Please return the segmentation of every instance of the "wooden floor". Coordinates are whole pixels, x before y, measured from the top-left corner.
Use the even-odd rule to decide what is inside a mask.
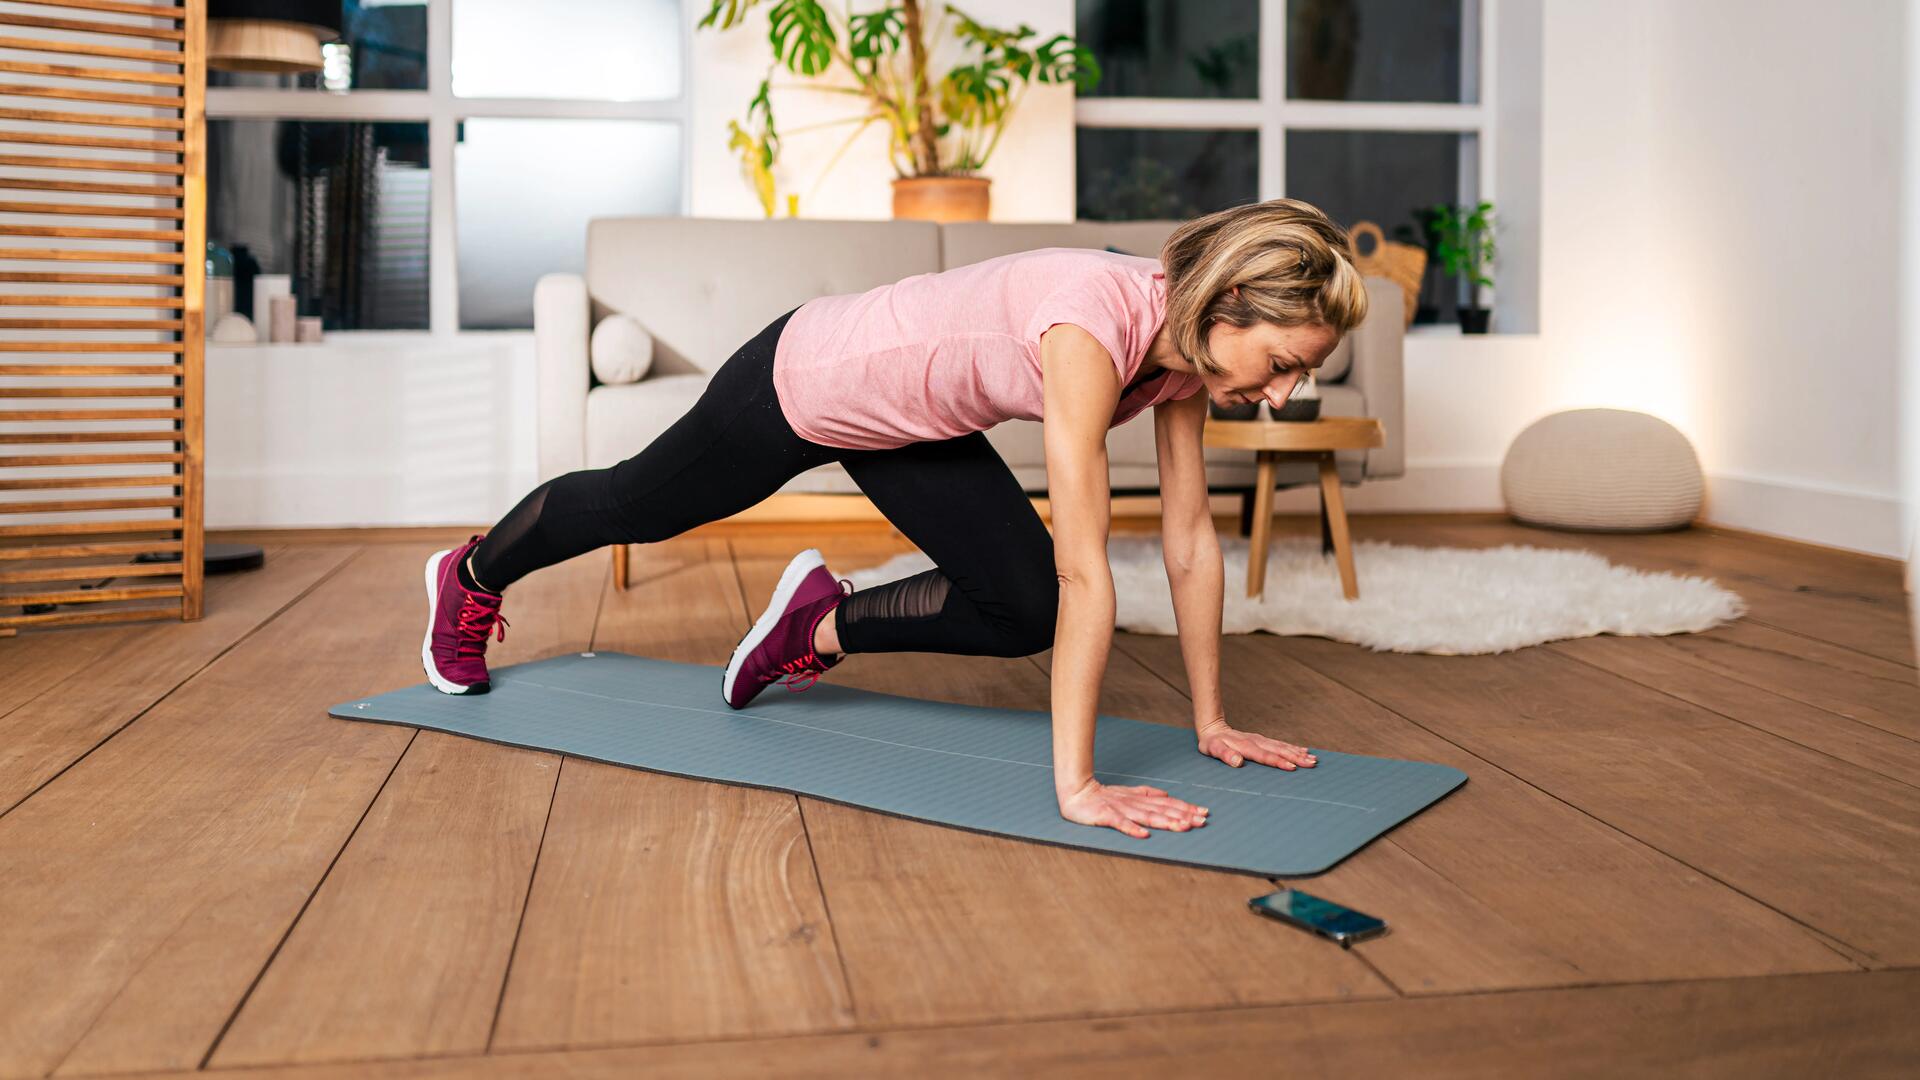
[[[1265,880],[991,838],[772,792],[668,777],[409,729],[328,719],[327,704],[420,681],[421,561],[460,532],[269,535],[265,570],[211,581],[204,622],[34,634],[0,643],[0,1077],[213,1069],[311,1076],[727,1075],[957,1072],[1314,1075],[1914,1075],[1920,1050],[1920,693],[1898,564],[1716,530],[1633,537],[1556,534],[1480,517],[1361,517],[1357,537],[1428,544],[1586,547],[1633,566],[1711,576],[1748,598],[1751,617],[1710,633],[1655,639],[1592,637],[1487,658],[1381,654],[1320,639],[1234,636],[1224,642],[1228,715],[1245,725],[1317,747],[1446,763],[1470,774],[1467,786],[1303,887],[1388,919],[1394,932],[1348,952],[1244,911]],[[736,526],[633,551],[634,589],[613,594],[604,553],[540,572],[513,590],[499,663],[594,647],[720,665],[797,547],[819,545],[843,574],[905,547],[883,528]],[[951,701],[1045,709],[1048,661],[893,654],[854,656],[829,677],[847,685]],[[1102,712],[1182,724],[1189,708],[1175,639],[1118,635]]]

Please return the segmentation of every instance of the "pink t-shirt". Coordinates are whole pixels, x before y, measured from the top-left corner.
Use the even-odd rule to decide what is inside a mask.
[[[1109,426],[1121,424],[1152,404],[1197,393],[1203,386],[1196,375],[1165,370],[1128,389],[1164,319],[1167,287],[1157,259],[1079,248],[1049,248],[1009,255],[945,271],[916,275],[860,293],[815,298],[798,307],[784,327],[775,351],[774,382],[783,413],[795,432],[810,441],[839,448],[880,449],[952,438],[990,428],[1009,418],[1043,419],[1039,337],[1057,322],[1079,325],[1107,348],[1125,389]]]

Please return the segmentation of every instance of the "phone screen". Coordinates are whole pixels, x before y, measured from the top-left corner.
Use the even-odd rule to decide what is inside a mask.
[[[1279,917],[1338,938],[1367,936],[1384,929],[1385,923],[1377,918],[1294,889],[1285,889],[1253,899],[1249,902],[1265,914]]]

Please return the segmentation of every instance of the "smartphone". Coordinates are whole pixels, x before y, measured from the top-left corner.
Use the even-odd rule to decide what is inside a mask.
[[[1248,902],[1253,911],[1338,942],[1344,948],[1350,948],[1353,942],[1367,939],[1385,933],[1386,925],[1383,920],[1294,889],[1282,889],[1272,893],[1252,898]]]

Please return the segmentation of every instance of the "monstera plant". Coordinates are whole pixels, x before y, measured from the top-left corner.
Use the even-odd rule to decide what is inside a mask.
[[[730,147],[738,153],[767,214],[772,217],[775,199],[773,167],[779,155],[781,135],[775,123],[771,93],[777,68],[811,81],[805,88],[859,97],[862,111],[844,118],[794,129],[787,134],[846,124],[856,127],[826,166],[829,171],[855,139],[875,122],[887,125],[889,157],[894,168],[894,216],[945,220],[982,220],[987,216],[989,179],[979,176],[1026,92],[1035,83],[1073,83],[1083,92],[1097,84],[1100,69],[1090,52],[1062,33],[1038,42],[1036,31],[1024,24],[1010,30],[986,26],[945,3],[929,32],[920,0],[891,2],[857,13],[849,0],[841,11],[820,0],[713,0],[699,27],[734,28],[764,2],[768,7],[768,40],[774,58],[747,110],[746,123],[729,121]],[[928,61],[950,29],[963,54],[954,65],[936,77]]]

